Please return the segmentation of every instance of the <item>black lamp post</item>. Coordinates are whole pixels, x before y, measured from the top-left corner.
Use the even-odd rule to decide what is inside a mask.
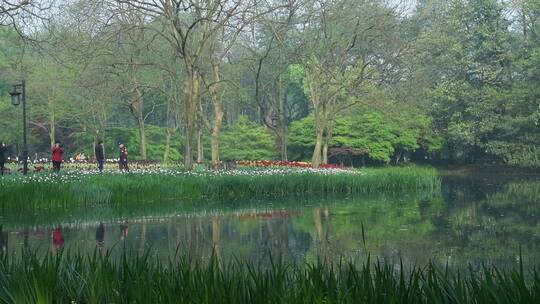
[[[23,161],[23,174],[26,175],[28,171],[28,159],[27,138],[26,115],[26,109],[25,82],[24,80],[19,84],[13,85],[13,89],[10,93],[11,101],[14,106],[18,106],[22,101],[23,113],[23,149],[22,153]]]

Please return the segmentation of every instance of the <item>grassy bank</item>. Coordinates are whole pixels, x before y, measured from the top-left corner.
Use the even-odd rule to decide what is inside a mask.
[[[440,180],[436,169],[420,167],[404,167],[398,168],[367,169],[358,171],[332,170],[304,170],[278,169],[184,172],[168,170],[139,171],[123,175],[116,173],[97,174],[91,171],[68,171],[60,175],[40,174],[27,177],[0,178],[0,197],[3,207],[40,206],[47,208],[51,206],[92,206],[104,204],[148,203],[172,200],[237,200],[257,198],[273,198],[297,196],[324,195],[405,191],[434,191],[440,188]]]
[[[502,270],[488,266],[480,273],[469,272],[464,274],[441,271],[431,265],[407,271],[398,266],[370,262],[358,267],[351,264],[331,266],[320,263],[299,266],[273,262],[272,267],[261,268],[254,265],[241,262],[220,263],[214,259],[207,262],[182,258],[163,263],[149,255],[125,255],[118,261],[100,253],[87,256],[72,254],[56,255],[52,253],[42,257],[27,252],[20,258],[4,255],[0,256],[0,301],[4,303],[536,303],[540,302],[540,273],[536,270],[524,273],[523,267],[517,270]]]

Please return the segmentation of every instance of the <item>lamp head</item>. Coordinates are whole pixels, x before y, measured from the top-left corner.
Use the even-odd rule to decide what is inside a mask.
[[[17,86],[13,86],[13,88],[11,92],[9,93],[11,97],[11,101],[14,106],[18,106],[20,104],[21,100],[21,91],[20,93],[17,89]]]

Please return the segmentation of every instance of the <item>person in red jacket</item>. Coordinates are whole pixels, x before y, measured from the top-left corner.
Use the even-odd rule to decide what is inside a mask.
[[[61,164],[63,160],[63,150],[60,145],[60,141],[56,141],[54,146],[52,149],[52,159],[53,169],[55,172],[59,172],[60,170]]]
[[[61,226],[56,226],[58,227],[54,229],[52,233],[53,248],[56,250],[57,250],[61,249],[64,245],[64,234]]]

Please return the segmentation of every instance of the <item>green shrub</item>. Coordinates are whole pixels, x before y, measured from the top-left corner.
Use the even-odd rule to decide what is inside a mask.
[[[220,149],[221,153],[221,158],[224,160],[258,160],[273,159],[276,155],[274,144],[274,140],[271,134],[263,127],[251,121],[245,116],[240,116],[237,122],[230,128],[221,133],[221,145]]]

